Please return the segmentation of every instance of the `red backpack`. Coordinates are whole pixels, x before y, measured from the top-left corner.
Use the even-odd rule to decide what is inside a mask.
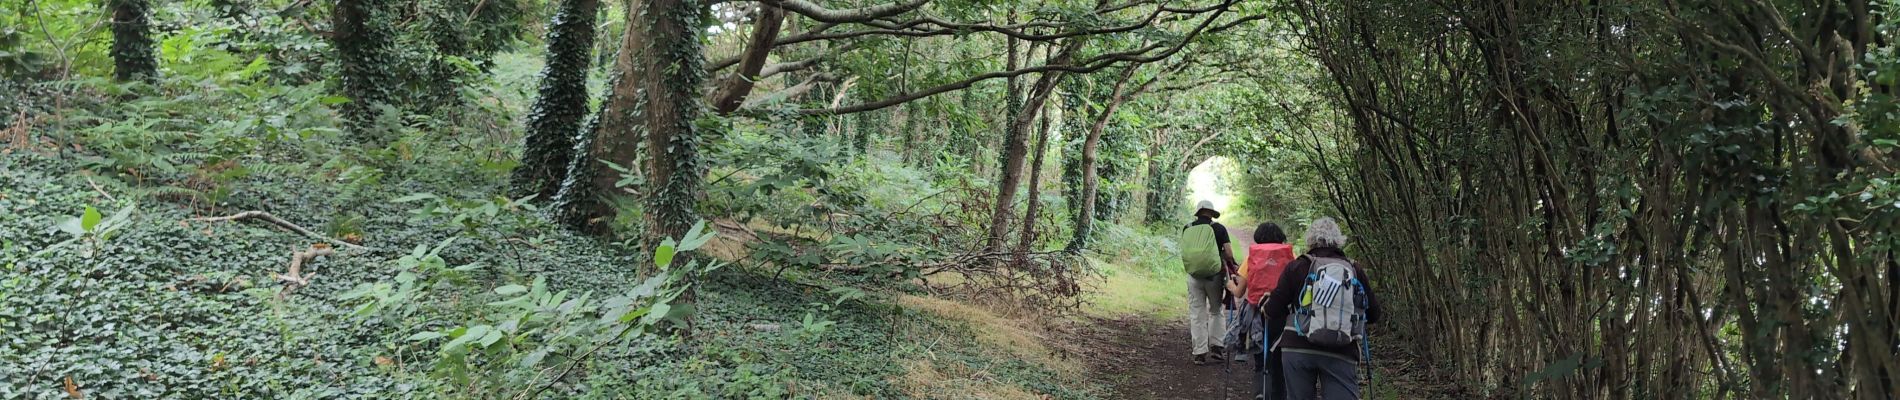
[[[1248,250],[1245,288],[1247,300],[1253,304],[1261,304],[1264,296],[1274,290],[1282,273],[1288,263],[1295,259],[1292,247],[1288,244],[1274,243],[1252,244]]]

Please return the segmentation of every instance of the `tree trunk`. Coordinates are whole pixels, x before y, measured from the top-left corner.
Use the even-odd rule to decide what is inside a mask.
[[[1014,213],[1013,208],[1017,193],[1016,189],[1021,183],[1025,157],[1028,151],[1022,132],[1026,131],[1037,114],[1034,110],[1039,110],[1054,91],[1056,85],[1064,74],[1058,71],[1044,72],[1031,89],[1029,98],[1020,108],[1026,111],[1019,113],[1009,122],[1008,135],[1004,144],[1004,156],[986,248],[994,250],[1002,249]],[[1066,63],[1082,41],[1073,39],[1050,63]]]
[[[547,32],[547,63],[543,70],[538,94],[526,124],[528,132],[524,140],[521,164],[513,172],[511,183],[517,196],[533,194],[542,199],[553,199],[566,175],[574,151],[575,137],[582,133],[582,122],[588,112],[589,100],[587,81],[591,50],[595,40],[594,25],[600,0],[566,0],[561,2]]]
[[[772,5],[760,4],[759,16],[755,21],[752,35],[736,72],[728,76],[712,96],[711,104],[715,112],[723,115],[738,110],[753,89],[775,41],[780,33],[785,14],[781,7]]]
[[[121,81],[152,81],[156,76],[155,44],[150,35],[151,4],[149,0],[112,0],[112,35],[113,39],[111,53],[114,60],[115,78]]]
[[[608,232],[615,213],[612,198],[630,192],[644,199],[646,223],[644,239],[653,244],[685,233],[698,219],[694,212],[703,171],[697,154],[701,138],[694,125],[701,113],[699,89],[704,83],[696,24],[705,7],[695,0],[643,0],[630,5],[628,30],[616,60],[616,75],[607,102],[598,116],[599,130],[579,147],[587,149],[588,157],[571,163],[570,176],[558,196],[556,208],[563,223],[594,233]],[[624,175],[632,175],[634,183],[621,187]]]
[[[1074,235],[1065,250],[1072,253],[1079,253],[1085,249],[1091,233],[1097,205],[1097,193],[1099,189],[1099,179],[1097,165],[1097,150],[1100,140],[1109,120],[1125,99],[1123,90],[1126,84],[1138,69],[1138,66],[1130,66],[1116,82],[1109,102],[1095,118],[1081,149],[1081,181],[1082,189],[1079,195],[1080,208],[1074,217]]]
[[[390,99],[390,92],[394,79],[388,67],[396,58],[390,50],[391,37],[388,24],[378,20],[377,15],[386,11],[388,4],[387,0],[338,0],[333,10],[332,39],[339,58],[339,77],[342,94],[350,100],[342,105],[341,112],[347,136],[353,141],[375,147],[382,147],[392,140],[386,130],[376,129],[375,122]]]
[[[645,177],[638,169],[645,130],[641,126],[644,102],[635,94],[641,93],[636,61],[639,51],[648,44],[643,31],[634,24],[627,24],[614,55],[607,83],[605,101],[581,131],[571,152],[566,174],[550,207],[559,223],[590,233],[601,234],[610,232],[612,219],[616,214],[612,197],[623,193],[636,193],[638,181]],[[619,11],[632,16],[642,4],[639,0],[631,0]],[[636,187],[623,190],[617,186],[623,178],[631,178]]]
[[[1032,248],[1037,235],[1035,226],[1041,204],[1039,197],[1040,183],[1040,176],[1043,166],[1049,138],[1050,119],[1046,112],[1036,111],[1043,114],[1041,120],[1037,143],[1034,149],[1033,160],[1030,164],[1029,188],[1026,195],[1027,202],[1021,235],[1021,239],[1017,249],[1017,257],[1016,262],[1019,267],[1026,259],[1026,255]]]
[[[636,12],[629,21],[641,21],[642,37],[649,40],[638,58],[640,63],[636,83],[644,89],[635,96],[643,97],[645,108],[646,153],[645,168],[648,181],[646,201],[646,238],[650,244],[684,235],[699,218],[695,211],[704,172],[698,153],[702,138],[695,125],[701,114],[699,91],[704,80],[698,23],[708,7],[697,0],[645,0],[648,6],[645,12]]]

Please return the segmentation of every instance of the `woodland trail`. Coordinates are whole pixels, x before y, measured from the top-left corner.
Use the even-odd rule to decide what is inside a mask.
[[[1113,399],[1196,399],[1252,399],[1259,393],[1252,363],[1235,362],[1230,367],[1222,362],[1199,366],[1193,365],[1187,349],[1188,335],[1185,321],[1156,321],[1142,317],[1128,316],[1114,319],[1097,318],[1093,321],[1096,329],[1083,335],[1084,348],[1097,349],[1090,357],[1093,371],[1114,389]],[[1365,376],[1361,376],[1362,387],[1368,388],[1366,399],[1475,399],[1484,397],[1460,393],[1457,386],[1437,376],[1418,356],[1397,343],[1405,339],[1395,332],[1375,329],[1373,340],[1374,380],[1368,387]]]
[[[1082,347],[1095,350],[1088,358],[1100,378],[1114,388],[1113,399],[1252,399],[1259,394],[1259,382],[1253,377],[1255,361],[1193,365],[1188,347],[1189,333],[1184,319],[1158,320],[1148,317],[1130,315],[1111,318],[1093,318],[1093,328],[1081,334]],[[1372,333],[1373,361],[1373,383],[1360,376],[1368,399],[1468,399],[1482,397],[1461,394],[1455,385],[1436,376],[1421,358],[1400,343],[1408,339],[1403,333],[1375,326]],[[1228,220],[1227,229],[1237,249],[1252,243],[1253,225]]]
[[[1089,338],[1089,348],[1100,349],[1092,357],[1095,368],[1115,390],[1114,399],[1253,399],[1258,393],[1252,364],[1237,362],[1230,364],[1214,363],[1198,366],[1192,364],[1188,349],[1188,333],[1185,321],[1158,322],[1136,317],[1126,317],[1118,319],[1097,319],[1094,324],[1100,329]]]

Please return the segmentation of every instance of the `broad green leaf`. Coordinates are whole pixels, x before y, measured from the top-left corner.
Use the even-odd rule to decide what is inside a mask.
[[[634,309],[624,314],[617,319],[621,323],[626,323],[631,322],[637,319],[643,319],[642,317],[650,314],[652,310],[651,306],[646,307],[642,307]]]
[[[526,286],[515,284],[510,284],[493,289],[495,293],[501,295],[512,295],[522,293],[528,290]]]
[[[133,205],[127,205],[105,219],[101,224],[109,228],[119,226],[126,221],[135,210],[137,206]]]
[[[459,238],[456,236],[451,236],[446,238],[437,244],[437,246],[429,253],[438,253],[449,246],[455,242]]]
[[[653,296],[666,282],[666,277],[663,275],[659,275],[650,277],[628,292],[627,296],[634,298],[644,298]]]
[[[503,337],[503,333],[500,330],[490,329],[485,334],[479,341],[480,347],[488,347],[499,341]]]
[[[694,225],[683,237],[679,246],[680,251],[692,251],[701,247],[716,235],[716,229],[710,232],[705,231],[706,224],[703,219]]]
[[[80,225],[83,231],[88,232],[93,232],[103,217],[99,211],[91,205],[87,205],[82,215]]]
[[[676,249],[671,239],[668,239],[656,249],[654,260],[655,265],[664,271],[672,262],[676,253]]]
[[[437,199],[439,197],[430,193],[417,193],[390,200],[394,203],[404,203],[430,199]]]
[[[665,303],[659,303],[651,306],[649,310],[640,319],[641,325],[653,325],[665,319],[671,311],[672,305]]]
[[[340,104],[348,103],[351,101],[349,98],[341,96],[326,96],[319,99],[319,102],[327,106],[332,106]],[[300,64],[294,64],[285,71],[291,73],[296,73],[296,71],[292,71],[292,69],[301,69]]]
[[[552,349],[545,347],[543,347],[529,354],[522,359],[519,365],[522,368],[533,368],[541,363]]]
[[[444,351],[452,350],[477,340],[484,339],[494,328],[490,325],[483,324],[469,327],[453,340],[444,345]]]
[[[59,222],[56,226],[59,230],[74,236],[84,235],[86,231],[81,221],[81,218],[75,217],[66,217]]]
[[[446,336],[442,333],[433,331],[425,331],[409,336],[406,340],[413,342],[419,342],[437,339]]]

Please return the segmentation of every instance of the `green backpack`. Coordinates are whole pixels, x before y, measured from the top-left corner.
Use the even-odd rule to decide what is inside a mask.
[[[1214,229],[1212,224],[1191,225],[1183,230],[1177,243],[1180,249],[1183,265],[1187,273],[1195,278],[1206,279],[1217,277],[1223,271],[1221,259]]]

